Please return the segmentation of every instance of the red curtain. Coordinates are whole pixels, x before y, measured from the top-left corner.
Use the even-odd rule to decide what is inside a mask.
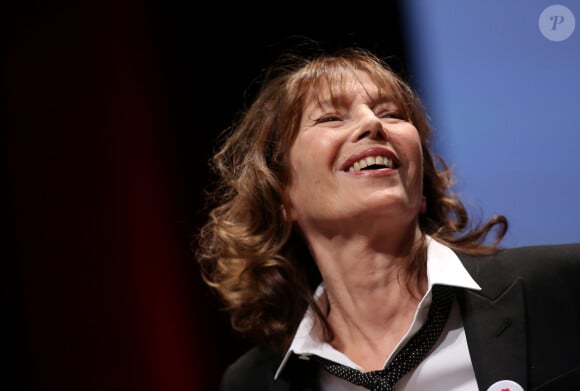
[[[168,114],[169,106],[153,23],[153,10],[142,3],[121,0],[114,2],[46,2],[13,4],[5,19],[4,90],[6,94],[5,163],[5,221],[8,227],[8,256],[4,258],[3,286],[8,300],[4,320],[9,371],[3,381],[9,390],[215,390],[223,361],[230,358],[222,351],[227,342],[216,336],[225,329],[226,320],[214,310],[214,303],[200,282],[189,241],[196,225],[191,212],[199,207],[194,193],[205,181],[204,167],[199,167],[199,176],[185,186],[173,152],[177,141]]]
[[[277,15],[257,33],[247,27],[257,23],[232,12],[227,16],[218,4],[209,15],[200,4],[178,0],[139,2],[132,0],[104,0],[97,2],[55,0],[39,2],[13,2],[3,7],[2,90],[4,94],[2,136],[4,219],[5,229],[0,286],[6,298],[2,310],[4,373],[0,386],[8,390],[102,391],[117,390],[161,391],[216,390],[224,367],[249,346],[230,331],[226,315],[218,310],[218,303],[201,281],[191,246],[192,236],[201,222],[202,188],[207,181],[207,160],[218,131],[226,127],[242,103],[244,89],[277,54],[276,43],[285,37]],[[382,13],[378,22],[362,24],[368,29],[368,46],[384,48],[387,53],[401,53],[396,11]],[[351,35],[320,27],[320,19],[313,18],[314,30],[325,33],[302,33],[331,42]],[[357,42],[364,34],[351,37]]]

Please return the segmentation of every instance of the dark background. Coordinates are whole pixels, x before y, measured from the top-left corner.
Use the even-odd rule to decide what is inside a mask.
[[[217,134],[227,126],[244,100],[244,92],[254,78],[299,34],[319,41],[328,48],[353,45],[369,47],[381,55],[395,56],[393,65],[404,74],[406,59],[396,1],[381,5],[381,9],[365,8],[359,16],[350,9],[337,10],[336,5],[315,15],[308,5],[291,10],[232,8],[224,3],[204,6],[179,0],[142,2],[123,0],[94,2],[32,2],[10,5],[3,14],[2,88],[4,97],[3,140],[5,251],[2,262],[3,314],[3,361],[2,390],[215,390],[223,369],[250,345],[230,331],[227,315],[219,310],[219,303],[200,280],[190,240],[203,220],[202,191],[208,180],[207,163]]]

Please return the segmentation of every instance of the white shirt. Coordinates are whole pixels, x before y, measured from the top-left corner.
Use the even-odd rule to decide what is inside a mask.
[[[414,369],[401,378],[397,383],[397,390],[404,391],[474,391],[478,390],[459,310],[458,305],[455,301],[439,342],[428,356]],[[385,366],[414,334],[418,331],[425,322],[431,300],[431,289],[434,284],[440,284],[475,290],[481,289],[465,269],[458,257],[451,249],[427,236],[428,245],[427,260],[427,272],[428,290],[418,305],[413,321],[409,329],[390,356],[386,358]],[[275,375],[277,378],[291,355],[296,353],[302,360],[313,354],[362,371],[361,367],[322,339],[322,328],[313,311],[309,308],[299,326],[291,344]],[[321,370],[320,375],[321,391],[361,391],[365,389]],[[324,310],[327,303],[323,282],[314,292],[314,297]]]

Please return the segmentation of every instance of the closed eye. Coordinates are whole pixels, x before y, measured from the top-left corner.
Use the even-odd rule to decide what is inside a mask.
[[[374,111],[379,118],[390,119],[402,120],[404,121],[408,120],[407,116],[400,106],[391,101],[386,101],[378,104],[374,107]]]
[[[326,114],[328,115],[324,115],[315,120],[316,123],[321,123],[332,122],[341,121],[342,119],[342,117],[336,114]]]
[[[388,113],[381,114],[380,117],[383,118],[389,119],[406,120],[406,116],[402,113],[398,112],[386,112]]]

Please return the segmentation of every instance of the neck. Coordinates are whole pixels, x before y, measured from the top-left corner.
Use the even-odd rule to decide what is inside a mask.
[[[383,368],[385,362],[410,328],[420,299],[411,295],[406,289],[393,288],[384,290],[385,296],[364,305],[356,304],[359,300],[355,299],[351,305],[345,305],[329,296],[330,310],[328,317],[328,321],[334,333],[334,338],[330,342],[334,348],[343,353],[366,370],[378,370]],[[348,297],[347,301],[353,299]]]
[[[415,262],[416,250],[421,244],[421,234],[417,229],[414,235],[398,242],[381,240],[372,241],[363,236],[353,237],[341,241],[341,237],[324,240],[319,238],[311,243],[311,247],[324,281],[329,305],[328,320],[334,334],[333,346],[366,369],[380,369],[387,358],[410,327],[418,304],[426,291],[427,283],[425,271],[425,263]],[[413,269],[408,265],[421,265],[421,269]]]

